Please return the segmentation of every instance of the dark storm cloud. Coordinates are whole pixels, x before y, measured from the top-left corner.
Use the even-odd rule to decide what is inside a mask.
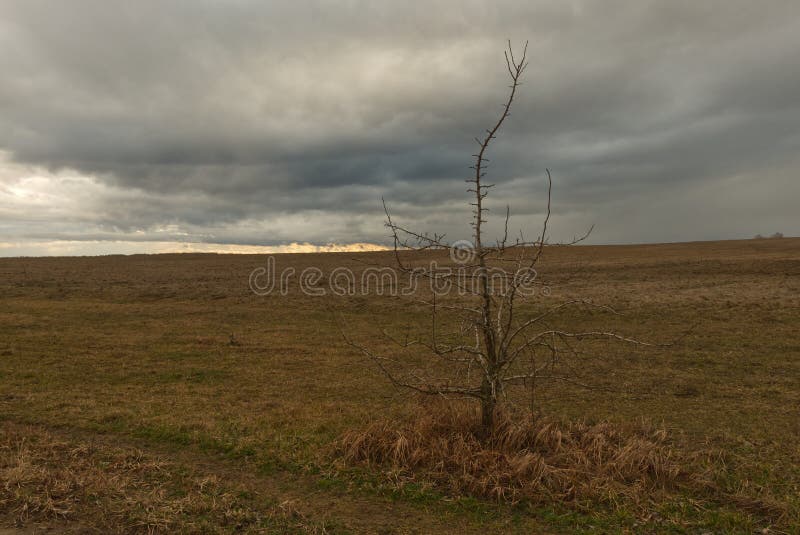
[[[597,222],[596,241],[641,241],[741,237],[778,230],[797,235],[800,227],[792,209],[783,207],[782,199],[799,196],[797,152],[800,147],[800,73],[795,64],[800,48],[800,10],[794,2],[645,2],[375,2],[313,3],[236,1],[48,2],[0,2],[0,147],[18,166],[48,169],[57,182],[65,171],[89,177],[83,189],[64,186],[73,200],[26,223],[20,221],[20,195],[0,206],[0,231],[15,239],[148,239],[165,234],[186,240],[260,243],[382,240],[380,197],[388,198],[399,216],[459,238],[468,233],[464,186],[475,137],[497,116],[507,83],[502,51],[506,38],[529,41],[529,70],[510,119],[492,151],[493,208],[501,211],[507,202],[518,215],[541,214],[544,166],[554,169],[556,219],[565,237]]]

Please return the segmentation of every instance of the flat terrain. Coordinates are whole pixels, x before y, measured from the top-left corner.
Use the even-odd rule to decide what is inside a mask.
[[[644,418],[666,429],[676,450],[709,452],[724,458],[726,491],[744,498],[736,502],[677,495],[630,507],[514,506],[443,494],[422,484],[397,487],[382,470],[345,469],[331,460],[331,443],[343,433],[377,417],[410,415],[419,410],[418,399],[393,389],[366,359],[343,341],[336,317],[354,337],[376,345],[385,344],[379,330],[400,328],[420,313],[402,300],[384,296],[310,296],[291,284],[286,294],[255,295],[248,286],[251,271],[267,264],[264,255],[175,255],[0,259],[0,533],[31,533],[46,529],[79,532],[347,532],[397,533],[748,532],[800,532],[800,239],[779,239],[656,245],[548,247],[539,273],[551,291],[534,308],[578,296],[612,306],[620,315],[581,310],[566,312],[557,321],[582,328],[608,328],[669,347],[641,350],[609,343],[581,364],[581,374],[591,380],[591,389],[568,383],[544,385],[537,398],[537,409],[554,418],[628,422]],[[339,266],[361,271],[367,263],[394,265],[391,253],[276,255],[277,269],[319,267],[326,273]],[[426,253],[422,260],[447,258],[446,253]]]

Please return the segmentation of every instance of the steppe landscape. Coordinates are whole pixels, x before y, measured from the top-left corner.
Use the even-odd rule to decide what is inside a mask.
[[[414,304],[397,297],[375,295],[309,296],[292,286],[286,295],[255,295],[247,284],[251,271],[266,264],[264,255],[173,254],[60,258],[0,258],[0,508],[3,524],[29,534],[48,527],[58,532],[153,531],[347,533],[607,532],[743,532],[796,533],[800,518],[800,238],[649,245],[546,247],[539,274],[549,284],[550,294],[531,300],[529,312],[575,296],[612,306],[619,314],[574,309],[554,320],[589,329],[607,327],[666,347],[642,348],[610,343],[594,345],[578,371],[593,388],[562,382],[544,383],[537,394],[537,409],[551,419],[563,422],[605,422],[621,430],[637,421],[660,431],[659,447],[686,473],[654,491],[635,487],[568,500],[506,500],[488,493],[462,491],[423,467],[409,471],[392,463],[348,462],[341,452],[341,436],[364,429],[378,418],[418,421],[432,405],[393,387],[371,362],[345,342],[337,317],[345,318],[349,336],[383,344],[379,330],[426,320]],[[364,270],[364,265],[393,265],[392,252],[275,255],[276,267]],[[420,260],[449,261],[445,251],[411,252]]]

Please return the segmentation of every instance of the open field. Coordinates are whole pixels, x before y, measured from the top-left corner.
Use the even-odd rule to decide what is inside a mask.
[[[418,412],[418,399],[393,389],[371,364],[344,342],[334,317],[341,314],[354,337],[383,344],[373,333],[416,320],[420,312],[394,298],[377,296],[308,296],[292,287],[287,295],[254,296],[247,283],[250,272],[266,260],[256,255],[178,255],[0,259],[0,525],[31,533],[40,526],[75,532],[188,531],[437,533],[708,532],[800,532],[800,238],[658,245],[548,248],[540,271],[552,290],[545,303],[581,296],[616,308],[621,316],[582,311],[567,312],[557,320],[584,328],[608,327],[645,340],[676,343],[668,348],[652,350],[609,344],[581,366],[596,388],[588,390],[568,383],[546,384],[537,395],[538,408],[550,418],[628,423],[644,419],[665,429],[674,450],[717,455],[716,481],[724,494],[703,496],[674,492],[633,505],[585,507],[497,503],[469,496],[453,496],[420,480],[398,486],[379,468],[344,467],[332,459],[332,443],[346,431],[359,428],[377,417],[404,417]],[[365,261],[392,266],[391,253],[278,255],[277,266],[363,269]],[[446,260],[446,252],[423,257]]]

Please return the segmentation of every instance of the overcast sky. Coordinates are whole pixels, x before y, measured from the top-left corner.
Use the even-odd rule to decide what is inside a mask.
[[[470,238],[468,198],[465,190],[474,140],[497,116],[509,85],[503,55],[507,37],[520,47],[528,39],[530,63],[511,116],[490,152],[494,233],[508,203],[513,227],[535,237],[545,202],[544,168],[554,174],[552,240],[567,239],[595,223],[592,243],[660,242],[753,237],[756,233],[800,235],[800,3],[793,1],[531,1],[317,2],[236,0],[218,1],[0,0],[0,255],[89,254],[175,250],[240,250],[239,246],[313,244],[388,243],[381,205],[384,196],[399,223],[425,231],[446,232],[450,239]]]

